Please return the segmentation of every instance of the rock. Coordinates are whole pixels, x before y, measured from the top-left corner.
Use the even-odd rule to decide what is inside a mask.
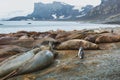
[[[102,35],[97,38],[95,42],[96,43],[106,43],[119,42],[120,40],[120,35],[114,34],[116,35],[112,34],[108,34],[106,35]]]
[[[72,39],[74,40],[69,40],[62,43],[56,47],[56,49],[61,50],[78,50],[81,46],[85,49],[89,49],[87,50],[92,49],[98,49],[99,48],[98,45],[84,40],[78,39]]]
[[[1,63],[0,64],[0,77],[3,77],[11,73],[13,73],[15,75],[26,73],[32,72],[38,70],[42,69],[50,65],[53,61],[54,57],[53,53],[48,50],[41,51],[39,50],[41,49],[37,48],[35,49],[34,49],[25,53],[21,55],[17,55],[13,56],[8,59],[7,59]],[[10,74],[9,77],[11,76]],[[10,63],[12,64],[9,64]]]

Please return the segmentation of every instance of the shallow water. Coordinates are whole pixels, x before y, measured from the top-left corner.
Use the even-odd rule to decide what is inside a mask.
[[[119,25],[102,24],[98,24],[86,23],[75,21],[0,21],[0,33],[6,33],[15,32],[23,30],[28,31],[33,31],[42,32],[52,30],[57,30],[59,29],[68,31],[75,30],[90,29],[99,28],[114,27],[119,27]]]

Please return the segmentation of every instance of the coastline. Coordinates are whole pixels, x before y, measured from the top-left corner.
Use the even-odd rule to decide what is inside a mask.
[[[119,63],[120,58],[119,60],[120,53],[119,55],[120,41],[120,28],[118,27],[114,27],[116,28],[99,28],[101,29],[80,30],[66,31],[62,30],[41,32],[37,32],[33,31],[31,32],[23,31],[19,31],[15,33],[4,34],[0,34],[0,62],[4,61],[6,59],[11,56],[18,54],[22,54],[22,53],[30,50],[35,46],[44,42],[51,41],[55,42],[59,42],[59,44],[56,44],[55,49],[58,53],[58,55],[56,59],[54,60],[54,64],[53,64],[49,67],[41,71],[36,72],[13,77],[14,78],[7,79],[10,80],[18,79],[22,80],[26,79],[31,80],[40,79],[44,80],[49,79],[54,80],[67,78],[65,79],[86,79],[84,78],[93,79],[93,78],[100,79],[119,79],[120,70]],[[79,41],[82,42],[84,44],[79,44],[83,46],[85,50],[85,58],[82,60],[81,61],[78,57],[74,57],[76,56],[78,51],[78,47],[77,47]],[[98,48],[95,46],[91,46],[95,44],[100,47]],[[67,43],[68,41],[72,41],[68,44],[65,44],[65,42]],[[103,75],[103,74],[106,70],[106,74]],[[109,76],[109,75],[115,75],[110,77]],[[112,64],[114,64],[113,66],[109,66]],[[65,77],[59,77],[62,76],[65,75]],[[76,42],[76,38],[78,41],[78,42]],[[48,45],[47,43],[43,45]],[[110,31],[113,30],[113,32]],[[66,49],[66,50],[63,49],[67,48]],[[62,44],[64,43],[65,45]],[[72,48],[75,47],[76,47],[76,48]],[[52,77],[47,77],[50,76]],[[112,68],[112,72],[111,70]]]
[[[108,28],[113,27],[119,27],[120,25],[116,24],[107,24],[91,23],[87,23],[89,22],[85,23],[80,21],[75,22],[74,20],[74,22],[70,21],[72,22],[65,21],[67,22],[62,21],[58,22],[54,21],[50,22],[52,21],[41,21],[43,22],[39,21],[11,21],[13,22],[9,21],[2,21],[4,22],[0,22],[0,23],[4,25],[0,25],[0,33],[15,33],[19,31],[25,30],[26,31],[31,31],[42,32],[46,32],[50,30],[55,30],[53,31],[62,30],[68,31],[77,30],[81,30],[85,29],[89,30],[90,29],[101,28],[105,28],[110,27]]]

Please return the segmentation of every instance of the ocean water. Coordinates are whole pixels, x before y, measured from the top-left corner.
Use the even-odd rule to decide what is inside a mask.
[[[33,31],[42,32],[52,30],[56,31],[54,30],[60,30],[58,29],[63,30],[69,31],[74,30],[90,29],[99,28],[114,27],[119,27],[119,25],[102,24],[99,24],[85,23],[77,21],[0,21],[0,33],[10,33],[20,31],[22,30],[27,31]]]

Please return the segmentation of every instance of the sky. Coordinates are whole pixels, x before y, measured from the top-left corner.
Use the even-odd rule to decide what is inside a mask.
[[[54,1],[62,2],[73,5],[77,8],[79,8],[88,4],[95,5],[93,6],[99,5],[101,0],[0,0],[0,19],[13,17],[18,16],[24,16],[33,12],[34,4],[36,2],[51,3]]]

